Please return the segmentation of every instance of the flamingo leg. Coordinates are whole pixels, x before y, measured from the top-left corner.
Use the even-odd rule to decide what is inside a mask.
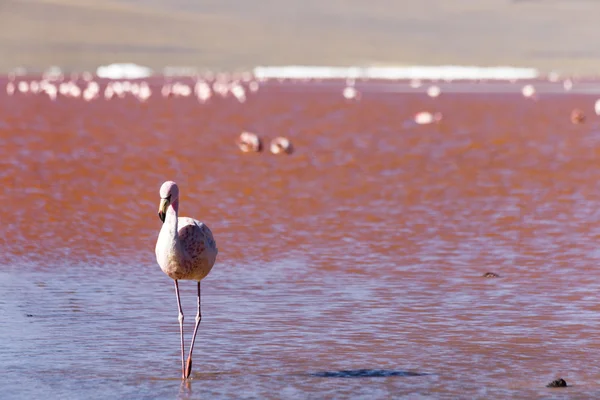
[[[189,355],[187,361],[185,376],[186,379],[190,376],[192,368],[192,354],[197,333],[199,325],[201,321],[201,291],[200,282],[198,282],[198,293],[197,302],[198,308],[197,315],[195,321],[195,326],[193,335],[191,343]]]
[[[184,358],[184,342],[183,325],[184,317],[181,305],[179,289],[177,280],[175,280],[175,290],[178,304],[178,308],[179,312],[178,317],[180,327],[181,345],[181,353],[182,373],[182,378],[185,379]]]

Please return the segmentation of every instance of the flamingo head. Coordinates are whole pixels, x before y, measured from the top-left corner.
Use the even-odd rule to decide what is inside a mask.
[[[160,191],[160,198],[161,198],[159,206],[158,215],[161,221],[164,223],[166,216],[166,212],[169,206],[172,205],[176,208],[178,201],[179,192],[178,187],[176,183],[172,181],[167,181],[162,184]]]

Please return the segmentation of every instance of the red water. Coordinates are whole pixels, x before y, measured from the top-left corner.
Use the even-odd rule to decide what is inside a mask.
[[[0,208],[2,261],[0,311],[9,317],[0,322],[0,364],[8,372],[0,380],[11,398],[35,398],[51,392],[55,397],[118,398],[196,397],[251,398],[401,397],[500,398],[594,398],[598,394],[600,342],[597,265],[600,228],[600,119],[592,112],[596,95],[550,89],[535,101],[521,96],[521,84],[496,85],[494,92],[470,83],[446,84],[439,99],[426,97],[425,88],[410,90],[407,83],[359,83],[360,101],[344,100],[340,83],[267,83],[243,103],[215,96],[205,105],[192,98],[161,98],[157,80],[154,94],[146,104],[131,98],[91,101],[30,95],[0,96]],[[153,252],[160,224],[157,214],[160,183],[175,179],[181,190],[180,214],[202,220],[212,229],[220,251],[216,266],[203,284],[203,313],[192,382],[180,387],[177,309],[171,281],[157,268]],[[290,137],[296,150],[292,155],[242,154],[233,143],[242,130],[252,130],[267,140],[280,135]],[[194,284],[182,283],[187,330],[193,320]],[[442,112],[440,124],[418,126],[411,119],[418,111]],[[573,125],[568,115],[578,107],[588,116],[584,124]],[[545,384],[562,376],[572,388],[547,390]],[[498,272],[500,278],[482,278],[486,271]]]

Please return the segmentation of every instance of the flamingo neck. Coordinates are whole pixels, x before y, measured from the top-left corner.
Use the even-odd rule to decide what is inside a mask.
[[[161,229],[161,235],[163,235],[168,244],[169,252],[174,252],[177,248],[179,240],[178,235],[178,201],[174,201],[176,202],[171,203],[167,209],[164,223]]]

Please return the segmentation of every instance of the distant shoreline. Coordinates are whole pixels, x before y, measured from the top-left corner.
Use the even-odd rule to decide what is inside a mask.
[[[160,71],[155,71],[150,68],[130,63],[105,65],[90,71],[65,71],[55,66],[44,71],[31,71],[23,68],[17,69],[7,74],[0,74],[0,77],[10,80],[42,77],[49,80],[90,79],[129,80],[146,79],[200,79],[210,81],[221,74],[229,79],[247,81],[256,79],[261,80],[344,81],[352,85],[354,81],[410,82],[419,86],[418,81],[451,83],[456,82],[491,82],[544,81],[550,83],[561,83],[570,80],[596,82],[600,79],[598,76],[578,77],[556,72],[544,73],[534,68],[520,68],[507,66],[487,67],[451,65],[439,66],[401,66],[367,67],[299,66],[261,66],[246,70],[209,70],[190,67],[180,67],[170,66]]]
[[[311,0],[252,1],[238,0],[195,2],[180,0],[155,0],[148,2],[125,0],[9,0],[0,10],[0,23],[3,28],[0,37],[0,73],[7,73],[19,67],[38,73],[55,64],[66,72],[94,71],[98,66],[121,62],[130,62],[161,71],[170,65],[190,66],[199,70],[228,71],[247,71],[258,65],[403,66],[475,65],[486,67],[505,65],[536,69],[545,74],[553,71],[572,77],[600,77],[600,52],[597,41],[600,36],[600,1],[547,1],[524,2],[489,0],[466,2],[450,2],[446,0],[427,0],[427,8],[419,2],[407,0],[346,0],[342,3]]]
[[[414,65],[406,64],[396,65],[392,64],[386,65],[375,64],[365,66],[351,66],[303,65],[282,65],[224,68],[214,68],[190,66],[180,66],[166,65],[155,69],[147,66],[140,66],[152,70],[151,76],[158,77],[181,77],[223,73],[228,74],[257,73],[257,71],[276,70],[284,71],[294,68],[304,68],[310,71],[305,75],[294,73],[284,73],[280,76],[275,72],[271,72],[270,78],[297,79],[311,78],[322,79],[344,79],[348,78],[365,79],[387,79],[404,80],[411,79],[434,80],[476,80],[481,79],[490,80],[531,79],[535,80],[555,75],[558,79],[572,78],[583,80],[595,80],[600,79],[600,71],[586,74],[578,73],[572,73],[555,69],[546,70],[533,67],[497,66],[451,65]],[[99,69],[107,66],[101,65],[87,69],[85,69],[53,65],[44,67],[39,66],[33,67],[18,66],[4,70],[0,70],[0,76],[40,76],[53,69],[57,70],[66,75],[88,73],[96,76]],[[355,76],[350,75],[321,76],[311,70],[321,70],[328,69],[340,71],[347,70],[365,71],[370,70],[394,70],[398,71],[421,70],[430,72],[416,73],[412,77],[409,72],[396,73],[397,77],[384,78],[380,76],[372,77],[359,74]],[[439,76],[435,76],[436,72],[432,71],[452,68],[459,70],[476,70],[483,71],[470,76],[465,76],[459,73],[459,77],[452,77],[453,74],[445,74],[441,71]],[[494,71],[501,71],[508,70],[521,71],[513,76],[508,75],[504,76],[494,77]]]

